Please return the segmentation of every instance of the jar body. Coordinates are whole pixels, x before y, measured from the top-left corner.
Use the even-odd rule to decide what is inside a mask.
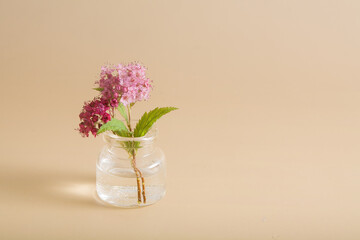
[[[96,166],[96,187],[97,193],[100,199],[111,205],[128,208],[145,206],[153,204],[160,200],[165,195],[166,189],[165,180],[166,174],[165,156],[160,148],[155,146],[154,139],[149,140],[129,141],[108,133],[104,138],[107,143],[103,148],[99,156]],[[129,155],[129,149],[124,149],[122,143],[124,142],[131,143],[135,142],[139,143],[139,148],[137,149],[135,157]],[[139,201],[139,194],[141,194],[141,201]]]

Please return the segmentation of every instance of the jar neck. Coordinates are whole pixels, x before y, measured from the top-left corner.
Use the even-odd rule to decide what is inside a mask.
[[[104,135],[104,140],[107,146],[109,152],[117,156],[132,157],[135,152],[135,156],[139,157],[150,154],[155,151],[156,145],[155,147],[156,133],[156,129],[151,129],[148,134],[143,137],[131,138],[117,136],[110,132],[106,132]]]
[[[155,149],[155,141],[144,143],[136,141],[125,141],[127,142],[123,142],[115,144],[111,144],[107,143],[107,147],[108,149],[112,154],[120,156],[126,154],[130,157],[135,151],[135,155],[140,157],[141,156],[147,155],[152,153]]]

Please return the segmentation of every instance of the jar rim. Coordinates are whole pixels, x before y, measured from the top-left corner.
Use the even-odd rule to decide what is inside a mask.
[[[147,141],[151,141],[155,139],[157,135],[157,128],[154,126],[150,128],[150,130],[144,136],[140,137],[124,137],[113,134],[111,131],[108,131],[104,132],[104,136],[104,140],[106,140],[105,138],[109,138],[110,140],[121,141],[137,141],[142,142]]]

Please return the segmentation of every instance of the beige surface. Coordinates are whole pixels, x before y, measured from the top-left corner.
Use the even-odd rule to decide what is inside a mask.
[[[360,239],[360,201],[360,115],[359,106],[360,2],[354,1],[97,1],[0,1],[1,126],[0,177],[0,239],[272,239]],[[172,105],[181,108],[159,122],[159,144],[166,153],[168,162],[168,192],[166,198],[154,206],[133,210],[125,210],[101,206],[94,197],[95,177],[95,161],[103,143],[101,139],[82,139],[74,130],[83,101],[91,98],[94,93],[91,89],[102,64],[124,62],[138,60],[147,65],[155,85],[151,101],[139,104],[137,114],[154,107]]]

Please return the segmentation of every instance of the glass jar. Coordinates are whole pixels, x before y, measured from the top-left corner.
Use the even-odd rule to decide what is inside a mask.
[[[161,149],[155,145],[157,130],[154,126],[144,137],[134,138],[120,137],[110,132],[105,132],[103,138],[106,143],[99,156],[96,168],[96,188],[99,198],[108,203],[115,206],[128,208],[145,206],[153,204],[161,199],[165,194],[165,180],[166,174],[165,157]]]

